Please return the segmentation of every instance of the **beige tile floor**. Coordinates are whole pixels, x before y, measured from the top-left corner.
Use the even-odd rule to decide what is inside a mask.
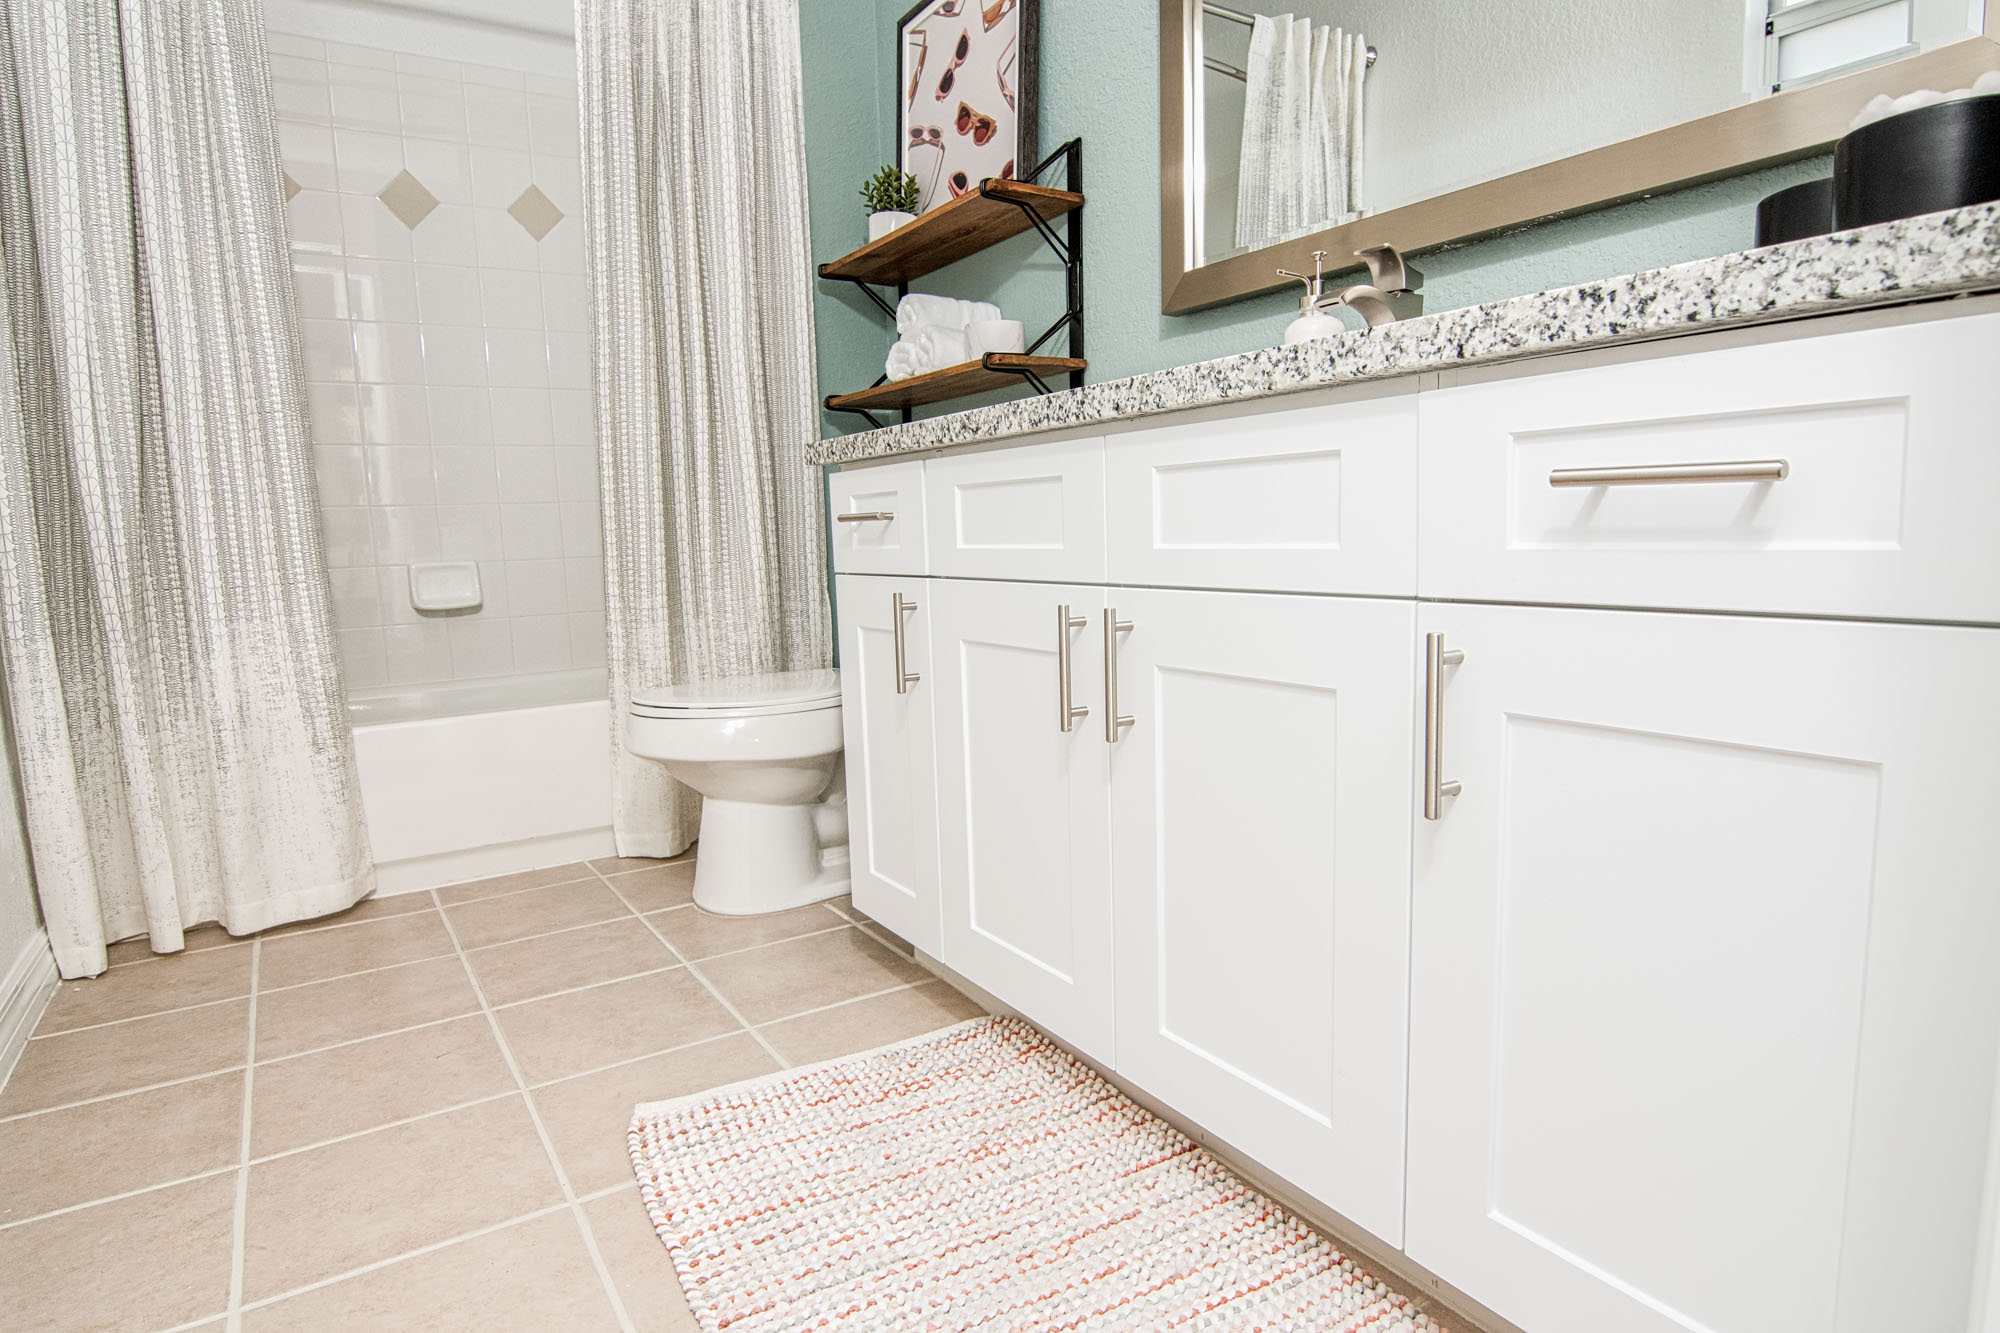
[[[757,919],[712,917],[690,904],[693,863],[612,860],[577,864],[368,902],[340,916],[234,941],[212,928],[192,933],[185,953],[154,958],[142,940],[116,946],[105,976],[63,986],[0,1095],[0,1329],[694,1329],[666,1255],[640,1205],[624,1139],[634,1102],[666,1098],[915,1036],[978,1013],[842,900]]]

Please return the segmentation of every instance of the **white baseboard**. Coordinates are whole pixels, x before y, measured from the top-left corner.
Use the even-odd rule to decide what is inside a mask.
[[[616,855],[615,841],[609,827],[548,835],[500,845],[470,848],[376,864],[377,896],[395,896],[487,877]]]
[[[60,984],[52,954],[44,931],[38,928],[25,943],[0,982],[0,1088],[4,1088],[25,1046]]]

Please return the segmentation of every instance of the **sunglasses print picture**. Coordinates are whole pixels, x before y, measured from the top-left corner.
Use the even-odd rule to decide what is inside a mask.
[[[944,102],[955,84],[957,71],[969,55],[971,43],[969,29],[962,29],[954,53],[951,63],[942,74],[936,93],[936,101]]]
[[[975,145],[983,146],[992,139],[998,127],[995,117],[974,110],[966,102],[960,101],[954,123],[957,133],[961,135],[970,134]]]

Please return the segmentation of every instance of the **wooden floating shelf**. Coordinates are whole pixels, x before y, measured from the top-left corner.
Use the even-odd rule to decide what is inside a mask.
[[[1082,358],[1037,356],[1014,353],[989,353],[983,358],[850,393],[827,397],[825,407],[836,410],[888,410],[903,409],[1025,384],[1024,370],[1045,378],[1083,371],[1088,363]]]
[[[907,283],[1029,229],[1033,224],[1022,204],[1031,206],[1045,221],[1067,213],[1085,203],[1081,193],[990,177],[977,189],[932,210],[847,255],[819,266],[819,276],[886,286]]]

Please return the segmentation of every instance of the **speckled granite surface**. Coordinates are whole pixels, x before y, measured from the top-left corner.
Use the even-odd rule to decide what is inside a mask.
[[[1233,356],[814,442],[808,448],[812,463],[841,464],[1293,392],[1681,334],[2000,288],[2000,202],[1669,267],[1479,306],[1441,312],[1378,329]]]

